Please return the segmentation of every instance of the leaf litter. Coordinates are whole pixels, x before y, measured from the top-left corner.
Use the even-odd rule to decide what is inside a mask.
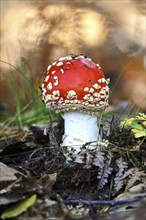
[[[54,122],[48,126],[36,124],[31,126],[29,130],[20,132],[18,131],[17,136],[9,138],[9,142],[2,137],[0,148],[0,156],[1,164],[6,167],[3,179],[0,180],[1,185],[0,192],[1,204],[0,202],[1,209],[0,214],[3,219],[16,216],[18,220],[31,219],[61,219],[65,220],[74,219],[108,219],[113,216],[119,219],[122,217],[116,213],[116,207],[128,207],[129,215],[139,212],[144,213],[143,205],[146,201],[146,189],[145,185],[146,181],[145,174],[146,162],[146,141],[145,137],[135,137],[130,129],[120,127],[118,119],[114,118],[112,121],[107,119],[101,124],[102,142],[88,143],[82,147],[80,152],[75,152],[74,147],[59,147],[64,130],[62,120],[58,122]],[[29,204],[29,199],[34,195],[38,196],[33,203]],[[133,187],[141,185],[141,188],[136,192],[131,190]],[[22,203],[27,204],[24,210],[18,210]],[[14,212],[11,212],[13,206],[15,207]],[[122,199],[118,199],[120,195],[123,195]],[[8,172],[12,169],[12,171],[10,176]],[[10,181],[7,181],[8,176],[10,177]]]

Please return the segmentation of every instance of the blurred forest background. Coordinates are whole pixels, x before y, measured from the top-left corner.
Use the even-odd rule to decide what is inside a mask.
[[[146,111],[146,76],[145,72],[146,64],[146,45],[145,41],[146,17],[146,5],[145,0],[139,0],[135,1],[129,0],[107,0],[48,0],[36,1],[18,0],[1,0],[1,41],[0,64],[1,68],[0,87],[0,98],[1,102],[0,106],[1,114],[6,111],[14,113],[19,108],[26,105],[30,100],[34,98],[34,93],[41,100],[40,94],[38,88],[40,85],[47,67],[50,63],[59,57],[68,54],[78,54],[82,53],[90,57],[94,62],[99,63],[106,77],[111,79],[110,87],[111,91],[110,103],[118,110],[126,107],[129,103],[137,109],[142,111]]]

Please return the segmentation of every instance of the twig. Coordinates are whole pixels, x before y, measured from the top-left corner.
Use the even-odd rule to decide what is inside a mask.
[[[107,205],[114,206],[119,205],[132,203],[137,201],[141,198],[143,197],[136,197],[138,198],[123,200],[119,200],[115,201],[111,200],[107,201],[108,200],[100,200],[102,201],[96,200],[70,200],[64,201],[65,204],[70,205],[78,205],[79,203],[83,203],[81,204],[89,206],[94,205]],[[143,198],[145,197],[144,195]]]

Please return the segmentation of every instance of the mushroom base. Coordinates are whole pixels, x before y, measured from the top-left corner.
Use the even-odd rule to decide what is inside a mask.
[[[63,114],[62,115],[62,116],[64,120],[64,125],[65,131],[63,137],[63,141],[62,146],[74,147],[74,149],[78,150],[85,144],[89,142],[91,142],[98,141],[99,137],[99,131],[97,123],[97,117],[85,113],[77,112],[67,112]]]

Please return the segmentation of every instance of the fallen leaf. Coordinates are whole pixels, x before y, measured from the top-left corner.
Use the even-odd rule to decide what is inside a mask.
[[[0,162],[0,182],[3,181],[15,181],[17,178],[15,174],[19,174],[18,173],[20,174],[21,173],[16,170],[10,167],[9,167],[6,165]]]
[[[23,212],[24,212],[35,203],[37,197],[35,193],[34,195],[33,195],[30,197],[19,203],[18,203],[14,206],[13,206],[4,212],[1,216],[2,219],[12,218],[17,216],[19,215]]]

